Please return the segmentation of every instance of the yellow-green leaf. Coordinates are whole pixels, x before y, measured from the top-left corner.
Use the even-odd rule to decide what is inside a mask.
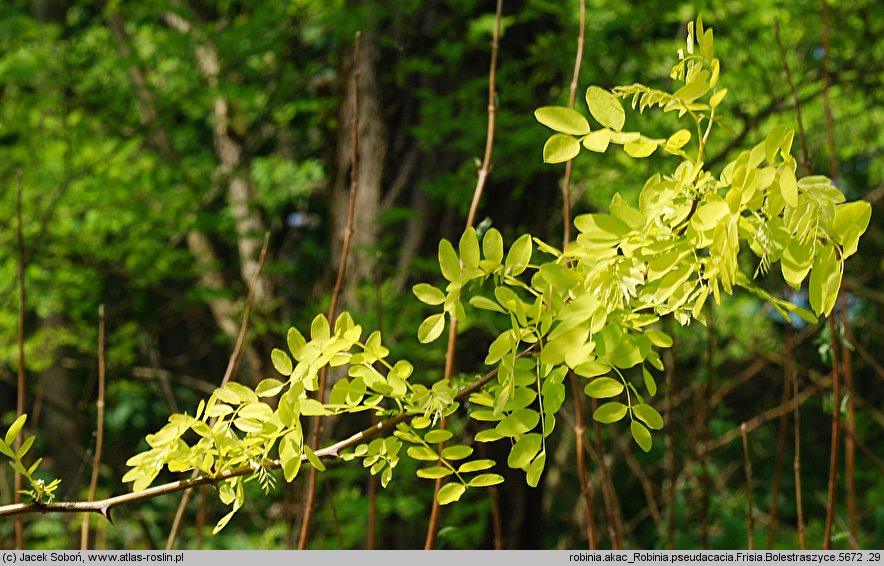
[[[595,420],[602,423],[609,424],[620,420],[627,414],[627,406],[618,402],[609,402],[601,405],[593,414],[594,421]]]
[[[632,407],[632,410],[635,416],[643,421],[647,424],[647,426],[653,429],[658,430],[663,428],[664,424],[662,417],[654,408],[646,404],[639,404]]]
[[[287,377],[291,375],[293,368],[292,362],[288,354],[278,348],[274,348],[271,353],[271,360],[276,370],[281,374]]]
[[[607,377],[600,377],[589,382],[584,389],[585,393],[589,396],[595,398],[610,398],[618,395],[623,391],[624,386],[620,381]]]
[[[439,305],[445,303],[445,295],[442,291],[435,287],[426,283],[420,283],[413,286],[413,294],[422,302],[429,305]]]
[[[634,419],[630,425],[630,431],[635,441],[645,452],[649,452],[652,446],[652,439],[650,431],[643,425]]]
[[[418,330],[418,338],[421,343],[428,343],[433,341],[439,337],[444,329],[445,325],[444,317],[444,313],[439,313],[437,314],[431,315],[423,321]]]
[[[543,148],[543,162],[552,164],[564,162],[574,158],[580,153],[580,142],[575,138],[567,134],[554,134],[548,138]]]
[[[625,123],[625,112],[620,102],[613,94],[608,91],[596,86],[591,86],[587,89],[586,96],[586,100],[591,114],[601,125],[616,131],[620,131]]]
[[[535,117],[538,121],[554,130],[565,134],[582,135],[586,134],[590,132],[590,127],[588,122],[584,116],[578,112],[570,108],[561,106],[545,106],[537,109],[534,113]]]
[[[589,150],[600,153],[604,153],[610,144],[611,138],[611,130],[606,128],[594,131],[584,137],[583,142],[584,147]]]
[[[457,483],[446,483],[439,491],[437,495],[437,500],[440,505],[446,505],[458,501],[466,490],[466,488],[463,484]]]

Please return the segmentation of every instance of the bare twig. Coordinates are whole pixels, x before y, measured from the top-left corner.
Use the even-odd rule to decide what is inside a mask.
[[[585,40],[585,32],[586,4],[585,0],[580,0],[580,21],[574,69],[570,86],[569,95],[569,107],[573,109],[576,101],[576,96]],[[570,240],[570,230],[571,218],[570,201],[571,197],[570,192],[571,179],[573,160],[568,160],[565,167],[565,174],[562,188],[563,198],[563,218],[564,222],[563,231],[563,248],[569,244]]]
[[[841,370],[839,357],[839,344],[835,312],[829,315],[830,344],[831,348],[834,402],[832,418],[832,430],[829,473],[828,498],[825,530],[823,544],[823,550],[831,550],[831,539],[835,508],[835,495],[837,480],[838,454],[840,430],[840,406],[841,402],[840,389],[840,376]],[[833,119],[829,96],[830,79],[829,74],[830,38],[829,9],[828,0],[823,0],[823,58],[822,65],[823,87],[823,102],[826,124],[830,176],[833,181],[837,181],[838,171]]]
[[[597,549],[597,540],[592,505],[591,487],[587,478],[584,454],[582,447],[585,430],[582,394],[578,385],[576,377],[572,371],[569,376],[575,401],[575,446],[577,471],[584,503],[587,520],[587,538],[589,549]],[[575,108],[576,96],[585,40],[585,30],[586,8],[585,0],[580,0],[580,19],[574,68],[569,93],[569,108]],[[566,164],[564,180],[562,185],[563,203],[563,249],[569,244],[571,219],[570,202],[571,197],[570,193],[571,177],[573,161],[569,160]]]
[[[607,521],[608,532],[611,539],[612,549],[618,550],[622,548],[622,542],[620,526],[617,512],[615,508],[617,499],[616,491],[611,480],[603,448],[600,425],[597,421],[593,420],[593,429],[594,435],[593,439],[601,482],[602,493]],[[593,414],[596,410],[598,405],[597,401],[594,397],[591,402]]]
[[[91,479],[87,501],[92,501],[95,496],[102,454],[104,429],[105,396],[105,309],[103,303],[99,308],[98,347],[98,394],[96,403],[97,413],[96,440]],[[88,550],[90,514],[84,514],[81,530],[81,550]]]
[[[805,530],[801,481],[800,448],[800,414],[798,398],[798,380],[796,375],[791,374],[792,386],[792,397],[794,401],[794,417],[795,433],[794,435],[795,443],[793,467],[795,479],[797,521],[797,527],[800,549],[806,549]],[[792,344],[792,339],[794,332],[791,325],[787,325],[786,333],[787,349],[791,350]]]
[[[262,269],[265,262],[269,246],[269,232],[265,232],[264,240],[256,268],[253,273],[246,299],[241,325],[235,346],[228,361],[226,370],[219,387],[222,387],[232,379],[237,370],[245,342],[245,337],[248,326],[255,289]],[[184,513],[191,496],[191,491],[187,490],[183,494],[178,506],[167,541],[166,550],[172,550]],[[198,477],[195,470],[190,479]]]
[[[594,550],[598,548],[598,543],[593,510],[591,488],[587,477],[584,451],[582,447],[584,442],[585,428],[583,415],[584,409],[582,398],[583,393],[572,370],[569,374],[575,406],[575,422],[574,426],[576,449],[576,461],[577,471],[584,503],[584,509],[587,520],[587,540],[589,549]]]
[[[667,448],[666,466],[668,470],[668,491],[669,495],[667,500],[668,518],[667,546],[669,550],[675,550],[676,526],[676,503],[678,471],[676,467],[676,453],[674,423],[666,427]],[[664,408],[668,419],[673,413],[673,397],[675,389],[677,350],[677,344],[673,338],[673,343],[669,351],[669,357],[667,366],[667,385],[664,402]]]
[[[25,374],[24,324],[26,299],[25,282],[25,254],[22,220],[22,174],[20,169],[17,173],[16,206],[18,266],[19,299],[18,320],[18,371],[16,415],[20,416],[24,414],[25,392]],[[15,540],[17,549],[24,549],[24,519],[18,518],[15,523]],[[23,483],[22,475],[15,470],[14,479],[14,503],[20,503]],[[16,451],[21,445],[21,439],[23,435],[19,435],[15,440]]]
[[[777,514],[778,500],[782,474],[782,468],[785,457],[785,447],[788,424],[788,412],[785,408],[788,404],[791,387],[793,356],[791,335],[792,325],[787,324],[786,342],[784,348],[783,387],[780,406],[784,408],[780,416],[779,429],[774,477],[770,506],[767,545],[768,550],[772,548],[775,539],[777,524]]]
[[[360,49],[361,32],[357,31],[355,35],[354,57],[352,78],[353,84],[353,118],[351,128],[351,166],[350,173],[351,181],[347,217],[338,272],[327,316],[329,324],[333,326],[338,303],[342,290],[346,271],[354,220],[358,182],[359,101]],[[304,514],[299,537],[298,550],[306,549],[312,522],[316,491],[317,470],[311,466],[304,506]],[[321,416],[314,418],[311,446],[314,451],[319,447],[321,428]],[[324,366],[320,374],[317,395],[319,401],[323,403],[327,380],[328,366]]]
[[[478,172],[478,178],[466,224],[467,228],[474,225],[477,209],[482,196],[485,184],[491,170],[491,161],[495,130],[496,105],[495,98],[495,82],[501,23],[502,7],[502,0],[498,0],[496,9],[495,26],[491,46],[491,59],[489,71],[488,106],[488,115],[485,151],[481,167]]]
[[[485,151],[482,163],[478,172],[477,182],[466,222],[466,230],[473,226],[478,208],[491,167],[491,160],[494,141],[496,111],[495,92],[495,84],[498,52],[502,15],[502,0],[497,0],[495,24],[491,45],[491,58],[489,70],[488,108],[488,114]],[[438,494],[444,483],[444,478],[436,479],[433,500],[424,549],[429,550],[435,547],[441,508],[438,502]],[[450,323],[445,360],[444,377],[447,381],[453,376],[456,354],[456,344],[458,321],[452,312]],[[445,429],[448,420],[443,418],[440,428]],[[444,449],[444,443],[440,443],[439,450]]]
[[[785,406],[779,405],[762,412],[746,422],[747,432],[751,432],[770,420],[776,419],[784,412],[792,411],[809,398],[828,386],[832,381],[831,375],[828,375],[798,393],[797,388],[793,393],[792,397]],[[727,432],[716,439],[707,441],[705,448],[707,453],[722,447],[728,444],[741,435],[739,426]]]
[[[856,503],[855,464],[856,459],[855,426],[855,406],[852,351],[848,345],[847,336],[851,333],[848,312],[848,302],[845,296],[841,302],[841,313],[842,327],[845,335],[841,343],[841,360],[845,383],[847,399],[847,414],[845,444],[845,477],[846,485],[848,524],[851,544],[855,546],[858,530],[858,523]]]
[[[748,518],[748,550],[754,550],[754,521],[752,499],[753,490],[752,489],[751,462],[750,461],[746,425],[744,422],[740,428],[743,442],[744,466],[747,484]]]

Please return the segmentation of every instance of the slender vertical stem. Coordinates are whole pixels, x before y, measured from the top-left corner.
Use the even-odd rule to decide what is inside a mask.
[[[260,274],[263,268],[269,248],[269,232],[265,232],[263,243],[256,268],[251,278],[245,304],[242,321],[236,343],[229,359],[226,370],[219,387],[226,385],[233,377],[237,370],[245,342],[245,337],[248,326],[255,289],[258,283]],[[174,546],[175,540],[181,524],[186,507],[192,496],[191,490],[185,490],[182,495],[167,539],[166,550],[171,550]],[[213,426],[216,418],[211,418],[208,423],[209,427]],[[198,471],[194,470],[190,478],[197,478]]]
[[[667,443],[667,449],[666,466],[669,474],[668,485],[668,523],[667,544],[668,550],[674,550],[676,537],[677,484],[678,474],[676,458],[676,448],[674,426],[672,422],[666,427]],[[673,343],[669,351],[669,357],[667,365],[667,382],[664,403],[664,409],[668,419],[673,413],[673,395],[676,385],[675,381],[677,372],[676,363],[677,345],[673,337]],[[670,337],[674,334],[670,331]]]
[[[487,109],[488,113],[485,152],[481,166],[478,172],[477,182],[466,222],[466,230],[474,225],[476,214],[486,182],[491,170],[491,162],[494,140],[496,113],[495,90],[497,62],[502,15],[502,0],[497,0],[495,19],[495,25],[491,45],[491,59],[489,69],[489,83]],[[444,479],[436,479],[433,502],[424,547],[426,551],[435,548],[441,508],[438,502],[438,494],[444,483]],[[456,354],[456,345],[458,322],[452,312],[449,328],[444,371],[444,379],[448,380],[453,376]],[[447,425],[447,420],[443,418],[440,428],[444,429]],[[445,446],[442,442],[440,450]]]
[[[743,444],[744,462],[744,469],[746,477],[747,485],[748,517],[747,525],[748,527],[748,550],[754,550],[754,534],[753,495],[750,457],[749,454],[747,432],[746,423],[741,423],[741,432]]]
[[[858,523],[856,503],[855,468],[856,454],[854,385],[853,374],[852,353],[848,345],[848,338],[850,331],[847,300],[845,296],[841,303],[841,316],[844,338],[841,342],[841,362],[847,398],[847,413],[845,447],[845,461],[846,466],[845,473],[848,521],[851,543],[855,545],[858,532]]]
[[[831,550],[831,540],[835,509],[835,496],[837,480],[838,456],[841,417],[840,412],[841,399],[840,384],[840,368],[837,331],[834,313],[829,316],[830,344],[832,355],[833,397],[834,404],[832,417],[828,491],[826,522],[823,544],[823,550]]]
[[[602,493],[609,535],[611,539],[612,549],[617,550],[622,549],[622,544],[620,527],[615,506],[616,497],[617,497],[615,489],[611,480],[604,454],[601,432],[601,428],[598,422],[593,419],[594,443],[601,480]],[[597,401],[593,397],[592,402],[592,411],[595,412],[597,408]]]
[[[87,501],[94,501],[101,461],[103,445],[105,402],[105,309],[103,303],[99,308],[98,347],[98,393],[96,405],[97,411],[96,440],[92,471]],[[81,550],[87,550],[89,538],[89,524],[91,514],[87,513],[83,518],[81,529]]]
[[[784,365],[783,386],[780,405],[783,409],[779,419],[779,430],[774,477],[769,514],[767,545],[768,549],[772,548],[776,533],[778,500],[781,483],[783,465],[785,458],[785,447],[788,429],[788,412],[786,408],[789,402],[790,388],[790,379],[792,360],[792,353],[787,342],[784,354]]]
[[[700,513],[701,535],[701,548],[707,549],[709,541],[709,524],[708,517],[711,503],[712,489],[708,458],[709,422],[709,399],[712,386],[712,381],[715,370],[715,357],[716,339],[713,315],[714,310],[710,309],[710,314],[707,328],[706,361],[706,375],[702,385],[699,397],[701,405],[696,425],[700,439],[698,457],[701,467],[701,508]]]
[[[831,548],[831,540],[835,509],[835,495],[837,480],[838,456],[841,417],[840,412],[841,399],[840,384],[840,376],[841,372],[839,350],[839,341],[836,320],[836,315],[833,311],[829,317],[830,342],[832,357],[833,388],[834,402],[832,421],[832,430],[826,524],[823,545],[823,549],[827,550]],[[837,182],[838,170],[835,142],[833,118],[829,96],[830,78],[829,74],[830,40],[829,6],[828,0],[823,0],[823,59],[822,64],[823,86],[823,103],[826,122],[826,126],[830,177]]]
[[[18,417],[24,414],[25,394],[25,365],[24,332],[25,307],[26,301],[24,244],[22,220],[22,173],[18,170],[17,177],[16,204],[18,263],[19,303],[18,320],[18,364],[17,387],[17,398],[16,413]],[[24,549],[25,540],[24,535],[24,520],[21,516],[15,519],[15,543],[17,549]],[[21,492],[23,485],[23,478],[17,470],[14,475],[14,503],[21,503]],[[19,435],[15,441],[16,451],[21,445],[21,439],[25,435]]]
[[[327,316],[329,324],[333,326],[339,299],[343,286],[346,270],[354,219],[358,185],[359,127],[359,90],[360,68],[360,49],[361,31],[357,31],[355,35],[354,57],[352,78],[353,84],[353,102],[351,134],[351,182],[348,206],[347,222],[345,227],[338,273]],[[298,545],[299,550],[306,549],[312,522],[316,491],[317,469],[311,466],[304,506],[304,513]],[[323,403],[327,379],[328,365],[321,369],[316,399]],[[321,434],[321,417],[314,417],[311,445],[314,451],[318,448]]]
[[[576,461],[577,471],[584,502],[587,521],[587,538],[589,549],[594,550],[598,548],[598,543],[593,510],[591,490],[587,476],[584,452],[582,448],[584,440],[585,428],[583,415],[584,411],[582,397],[583,393],[580,389],[575,375],[572,370],[569,374],[575,407],[575,423]]]
[[[585,41],[585,33],[586,5],[585,0],[580,0],[580,21],[574,69],[570,86],[569,95],[569,107],[573,109],[576,102],[576,96],[578,85],[579,74],[581,66]],[[570,240],[571,213],[570,204],[570,190],[573,160],[569,160],[566,164],[563,184],[562,188],[563,198],[563,248],[569,244]]]
[[[797,402],[794,405],[794,427],[795,431],[794,436],[795,440],[794,459],[793,466],[795,478],[797,522],[797,527],[800,549],[806,549],[805,530],[805,523],[804,519],[801,477],[800,436],[800,404]],[[791,351],[794,337],[794,331],[790,324],[786,326],[786,347],[787,351]],[[790,373],[792,383],[793,399],[798,400],[798,381],[797,377],[794,373]]]

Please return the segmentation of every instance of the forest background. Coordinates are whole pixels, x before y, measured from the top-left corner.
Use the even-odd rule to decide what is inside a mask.
[[[381,329],[394,356],[415,363],[415,379],[438,380],[444,367],[445,341],[421,346],[415,333],[427,310],[409,291],[415,282],[439,279],[436,254],[439,238],[460,238],[486,142],[488,72],[495,18],[493,1],[122,2],[6,0],[0,15],[0,405],[4,430],[14,419],[18,365],[19,266],[24,258],[26,411],[48,474],[61,478],[60,500],[84,499],[88,491],[95,440],[99,305],[105,305],[107,379],[105,429],[97,498],[125,492],[125,463],[173,413],[192,407],[219,385],[234,347],[266,232],[270,250],[253,287],[250,322],[237,379],[251,386],[274,373],[269,351],[283,344],[288,326],[306,327],[315,313],[327,311],[341,249],[350,186],[353,38],[361,30],[358,198],[343,304],[365,328]],[[824,88],[824,20],[820,1],[612,2],[587,1],[585,54],[578,84],[609,87],[638,81],[664,87],[673,53],[684,43],[685,25],[700,13],[716,30],[716,46],[730,90],[722,123],[730,136],[709,142],[707,168],[720,167],[778,123],[797,128],[794,100],[784,70],[784,56],[796,85],[813,173],[831,174],[849,199],[872,202],[872,222],[845,274],[839,332],[854,380],[843,404],[855,403],[855,421],[838,488],[834,544],[878,548],[884,536],[884,369],[882,365],[882,233],[876,220],[884,191],[882,83],[884,68],[884,8],[872,0],[832,1],[829,10],[828,88]],[[752,524],[756,543],[789,549],[798,545],[792,440],[782,441],[783,372],[786,359],[793,360],[800,387],[802,477],[807,541],[818,548],[825,522],[833,395],[826,379],[833,361],[827,324],[801,325],[794,332],[794,354],[785,355],[783,319],[755,298],[740,294],[713,310],[709,325],[672,326],[676,344],[668,357],[666,438],[645,455],[622,430],[603,426],[586,462],[603,546],[743,548]],[[567,103],[579,26],[579,2],[504,2],[496,74],[496,129],[492,168],[475,223],[500,229],[507,243],[526,230],[553,243],[561,239],[563,166],[544,165],[540,151],[549,131],[532,116],[538,106]],[[561,426],[540,487],[528,488],[520,474],[501,468],[508,481],[490,495],[478,491],[442,511],[438,548],[575,548],[588,544],[571,427]],[[381,490],[358,464],[336,464],[320,477],[310,548],[416,548],[424,545],[434,486],[403,463],[391,485]],[[254,497],[221,534],[208,534],[223,510],[213,497],[196,494],[181,523],[179,548],[289,548],[297,544],[305,491],[301,480],[266,497]],[[638,160],[619,153],[582,156],[573,163],[572,213],[604,210],[615,192],[632,202],[664,156]],[[94,519],[95,548],[164,548],[180,497],[166,496],[115,511],[113,525]],[[27,518],[28,548],[70,548],[79,545],[80,517],[43,515]],[[456,370],[481,374],[490,320],[461,328]],[[752,425],[747,444],[753,479],[754,521],[747,521],[747,487],[740,424]],[[325,439],[341,438],[369,423],[367,417],[326,426]],[[0,468],[0,503],[13,501],[12,470]],[[13,546],[13,520],[0,521],[0,548]],[[20,189],[23,249],[17,246],[16,205]],[[647,130],[670,124],[664,116],[642,116]],[[832,129],[827,129],[824,96],[830,98]]]

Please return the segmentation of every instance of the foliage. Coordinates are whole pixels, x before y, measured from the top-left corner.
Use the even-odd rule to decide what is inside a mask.
[[[27,418],[24,413],[13,422],[0,442],[0,454],[10,459],[9,464],[13,470],[22,475],[30,485],[31,490],[21,490],[20,493],[29,497],[37,503],[51,503],[55,497],[54,493],[62,480],[54,479],[47,484],[43,479],[37,478],[34,475],[43,459],[39,458],[27,468],[22,461],[34,443],[36,436],[29,436],[23,441],[18,449],[14,448],[13,444],[24,426]]]
[[[443,308],[425,319],[418,330],[419,342],[430,343],[442,335],[447,319],[467,320],[462,294],[467,291],[471,308],[502,314],[510,325],[490,344],[484,364],[495,367],[496,380],[470,395],[471,417],[490,426],[475,434],[475,442],[509,442],[508,467],[525,471],[527,484],[536,487],[547,462],[547,444],[566,396],[563,382],[569,370],[586,379],[584,390],[588,396],[604,400],[592,418],[608,425],[628,417],[631,436],[646,453],[652,449],[652,431],[663,428],[663,417],[648,401],[658,392],[652,369],[664,370],[658,349],[672,346],[672,338],[653,325],[669,314],[684,326],[694,319],[705,323],[703,308],[711,293],[716,303],[739,286],[770,302],[788,320],[792,312],[813,323],[815,315],[760,288],[740,268],[738,258],[743,242],[759,259],[756,276],[779,261],[785,281],[798,289],[809,274],[810,305],[816,315],[830,315],[839,291],[844,260],[854,253],[871,216],[868,202],[844,203],[844,195],[822,176],[795,178],[796,163],[790,152],[794,133],[781,127],[726,166],[718,177],[703,169],[703,153],[726,89],[718,87],[720,64],[714,53],[712,33],[700,20],[688,30],[687,48],[670,74],[684,85],[669,94],[637,85],[607,91],[591,85],[585,97],[591,114],[603,128],[593,131],[582,114],[564,107],[542,107],[536,119],[558,131],[544,145],[544,159],[554,164],[575,157],[582,147],[603,153],[612,142],[634,158],[646,157],[659,148],[683,159],[673,172],[652,176],[644,186],[637,209],[615,196],[608,213],[577,216],[578,240],[562,251],[526,234],[505,250],[501,234],[492,227],[480,239],[470,227],[455,245],[443,238],[437,251],[445,289],[418,283],[413,292],[422,303]],[[148,487],[165,465],[173,472],[196,471],[220,479],[219,498],[232,509],[215,527],[218,532],[244,503],[243,483],[256,477],[267,490],[272,482],[268,468],[279,465],[287,482],[294,481],[304,460],[322,472],[324,466],[305,441],[301,417],[372,411],[379,417],[401,418],[393,436],[374,439],[341,456],[346,460],[357,458],[387,487],[405,442],[409,458],[429,463],[416,474],[427,479],[450,478],[436,496],[442,505],[458,501],[468,488],[491,486],[504,481],[500,474],[482,473],[496,465],[490,459],[468,460],[474,448],[464,445],[443,446],[454,435],[434,426],[459,408],[456,389],[444,379],[428,387],[409,381],[414,367],[407,361],[390,362],[378,331],[361,341],[362,329],[344,312],[331,328],[324,315],[314,317],[308,340],[294,327],[287,333],[288,352],[275,348],[272,363],[285,380],[266,378],[253,389],[233,381],[218,390],[190,416],[176,413],[164,428],[146,438],[151,449],[130,458],[124,479],[137,491]],[[691,117],[697,136],[695,155],[686,153],[691,131],[682,128],[664,140],[622,130],[627,116],[617,97],[632,97],[640,112],[653,105]],[[347,368],[347,376],[336,383],[326,404],[308,395],[318,389],[318,373],[325,366]],[[225,471],[249,465],[255,473],[222,479]],[[191,445],[183,437],[192,430],[199,439]],[[279,397],[275,409],[259,399]]]

